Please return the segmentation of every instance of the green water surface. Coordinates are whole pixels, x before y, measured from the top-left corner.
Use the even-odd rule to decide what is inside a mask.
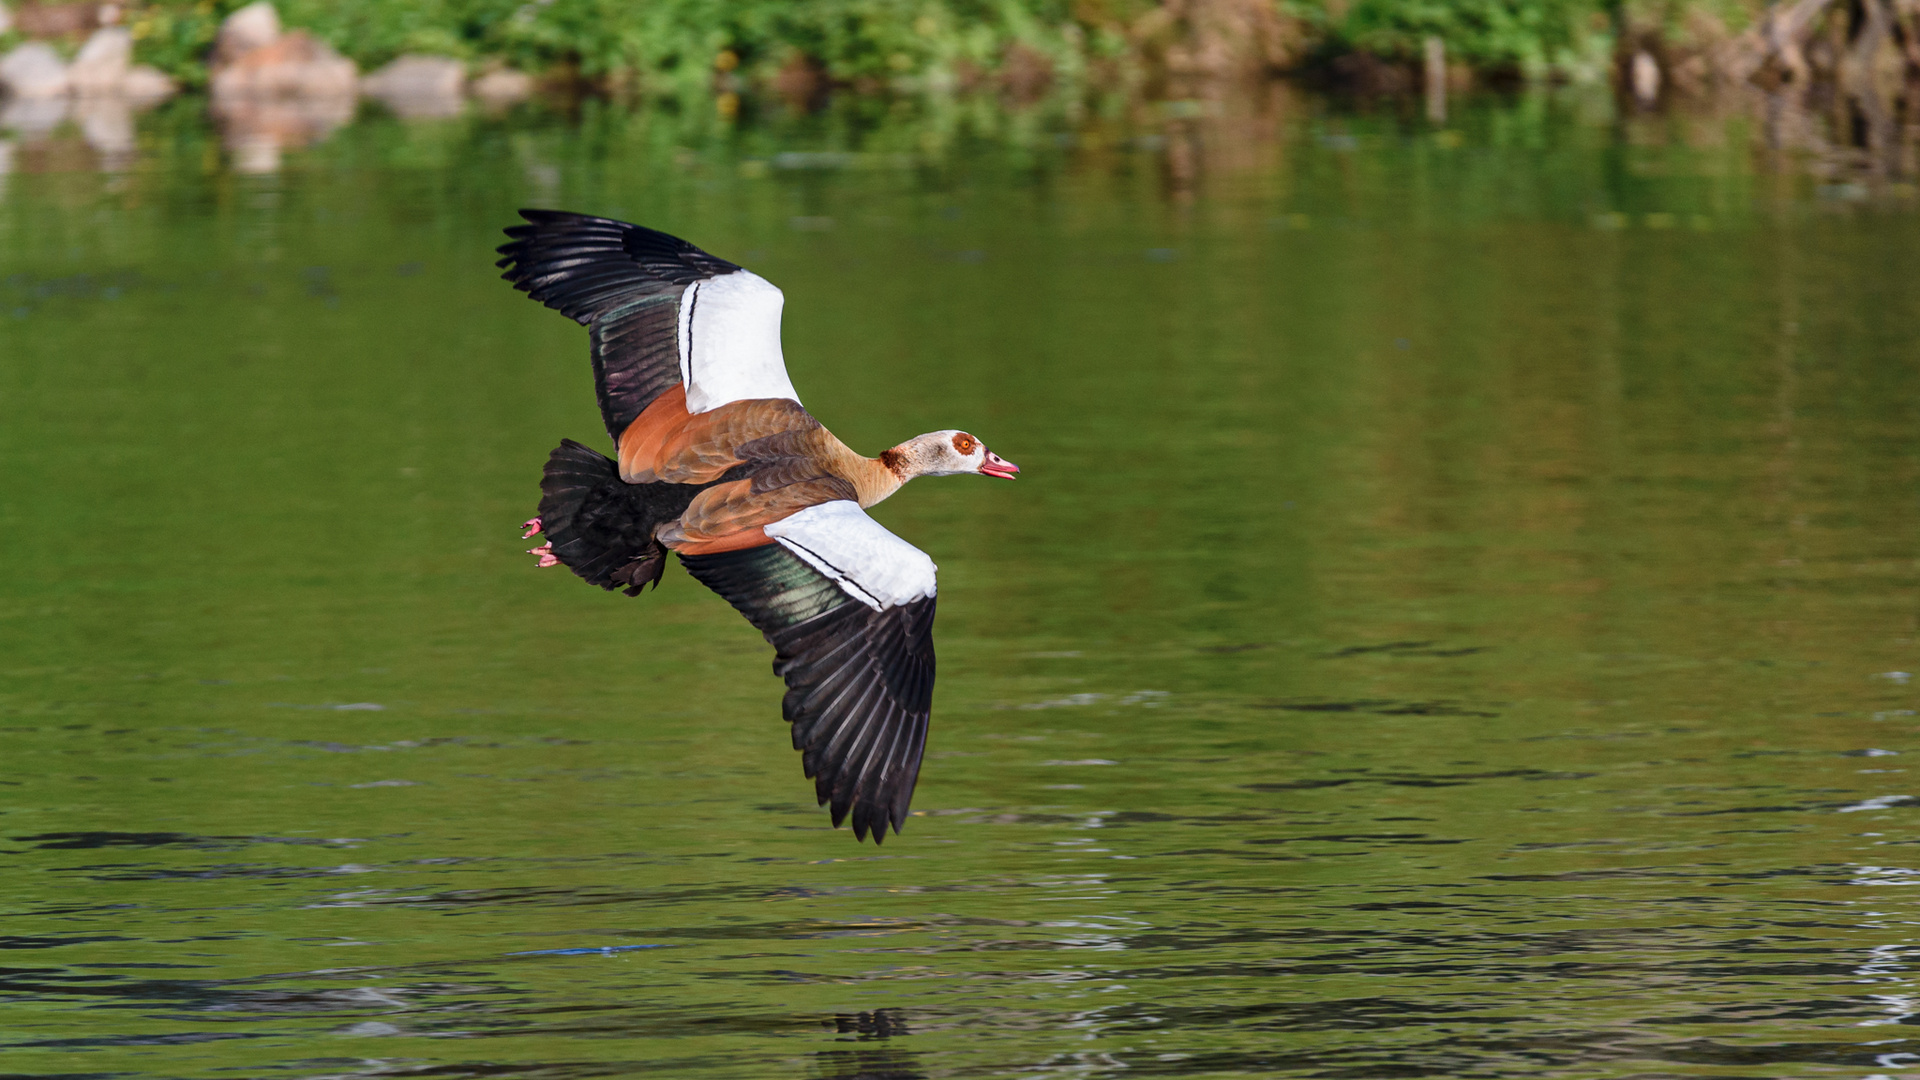
[[[28,1077],[1740,1077],[1904,1077],[1920,1067],[1915,904],[1920,647],[1920,218],[1897,189],[1862,199],[1757,152],[1741,120],[1614,119],[1547,97],[1459,107],[1448,130],[1292,95],[1225,118],[764,116],[735,125],[615,108],[409,124],[369,115],[265,177],[235,175],[189,101],[146,121],[132,170],[103,175],[58,141],[18,153],[0,208],[0,1074]],[[874,512],[941,566],[935,723],[909,829],[877,849],[827,827],[781,724],[770,650],[738,615],[679,571],[641,600],[600,593],[521,554],[544,454],[563,436],[602,444],[582,330],[497,281],[492,250],[522,204],[610,214],[678,233],[783,287],[787,364],[811,412],[867,453],[927,429],[966,427],[1023,468],[1018,483],[923,479]]]

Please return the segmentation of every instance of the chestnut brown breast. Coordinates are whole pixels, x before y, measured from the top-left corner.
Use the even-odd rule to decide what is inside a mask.
[[[707,484],[745,465],[747,476],[702,491],[679,520],[660,532],[660,542],[685,554],[707,554],[770,543],[762,528],[812,504],[844,499],[869,506],[897,490],[901,480],[887,467],[852,451],[796,402],[788,399],[759,399],[733,402],[702,414],[687,413],[684,387],[676,385],[657,397],[622,434],[618,442],[620,478],[629,483]]]
[[[618,460],[622,479],[627,482],[708,483],[746,461],[737,452],[742,445],[783,433],[821,428],[819,424],[798,402],[787,399],[758,399],[733,402],[702,414],[688,413],[684,385],[675,385],[656,398],[622,433],[618,441]]]

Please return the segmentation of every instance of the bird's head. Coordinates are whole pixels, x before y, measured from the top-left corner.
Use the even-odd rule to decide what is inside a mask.
[[[994,454],[978,439],[965,431],[943,430],[920,435],[882,453],[881,460],[903,480],[919,476],[934,476],[973,473],[1012,480],[1019,471],[1018,466]]]

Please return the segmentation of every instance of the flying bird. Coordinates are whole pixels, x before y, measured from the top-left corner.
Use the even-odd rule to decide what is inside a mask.
[[[565,565],[591,584],[635,596],[662,578],[670,549],[695,578],[730,602],[777,649],[773,669],[787,684],[782,710],[806,772],[837,828],[850,816],[857,839],[903,826],[924,750],[936,667],[931,635],[936,603],[936,568],[929,556],[888,531],[864,512],[917,476],[973,474],[1012,479],[1020,470],[965,430],[931,431],[866,458],[847,447],[803,408],[786,371],[779,338],[783,293],[764,278],[664,233],[615,220],[547,210],[523,210],[498,263],[516,289],[588,327],[596,395],[616,458],[565,439],[546,462],[537,516],[525,524],[527,538],[544,533],[538,566]]]

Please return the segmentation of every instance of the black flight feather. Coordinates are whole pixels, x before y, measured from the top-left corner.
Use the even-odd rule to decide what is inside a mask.
[[[680,382],[678,346],[679,299],[688,284],[739,271],[740,267],[670,235],[615,220],[557,211],[524,209],[520,213],[527,223],[504,230],[512,240],[499,248],[502,277],[529,296],[590,327],[596,392],[607,429],[615,441],[655,397]]]
[[[774,670],[789,686],[782,707],[807,776],[815,780],[817,800],[828,807],[836,827],[850,818],[856,837],[881,842],[889,825],[895,833],[904,825],[922,756],[930,711],[935,665],[931,633],[936,601],[931,597],[877,611],[851,598],[834,582],[778,543],[681,560],[694,577],[729,601],[776,647]]]

